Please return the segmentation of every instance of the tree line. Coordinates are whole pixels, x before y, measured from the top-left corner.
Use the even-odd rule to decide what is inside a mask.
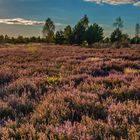
[[[6,36],[1,35],[0,38],[0,43],[15,43],[13,44],[20,43],[31,43],[29,42],[38,43],[48,43],[63,44],[74,45],[72,44],[79,45],[90,46],[95,43],[99,42],[100,43],[115,43],[113,42],[125,43],[140,44],[140,26],[137,22],[135,29],[135,36],[132,38],[130,38],[128,34],[124,33],[123,32],[123,28],[124,26],[123,21],[121,18],[121,17],[116,18],[115,22],[113,24],[114,30],[111,34],[110,37],[104,37],[104,30],[101,26],[96,23],[91,24],[89,21],[89,19],[86,14],[84,17],[80,19],[74,27],[69,26],[71,25],[66,26],[63,30],[55,31],[55,25],[53,21],[49,18],[46,21],[43,27],[42,34],[43,32],[43,37],[27,37],[20,36],[16,38],[12,37],[11,38],[6,35]]]

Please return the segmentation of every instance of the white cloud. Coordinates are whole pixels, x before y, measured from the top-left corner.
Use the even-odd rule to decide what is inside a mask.
[[[16,25],[24,25],[37,26],[43,26],[45,22],[41,21],[29,20],[21,18],[14,18],[12,19],[0,19],[0,24]],[[65,26],[65,24],[59,23],[55,23],[56,26]]]
[[[42,25],[45,23],[41,21],[25,20],[27,19],[17,18],[13,18],[15,19],[0,19],[0,23],[4,24],[15,25],[13,24],[18,25],[30,25],[34,26],[38,25]]]
[[[140,1],[136,0],[85,0],[83,1],[90,2],[94,2],[98,4],[105,4],[116,5],[120,5],[131,4],[135,6],[140,6]]]
[[[140,1],[135,3],[134,2],[134,6],[140,6]]]

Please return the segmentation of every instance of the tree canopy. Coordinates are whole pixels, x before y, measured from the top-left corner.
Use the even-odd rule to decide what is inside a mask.
[[[43,25],[43,29],[42,33],[43,31],[43,36],[47,38],[48,40],[48,42],[52,42],[53,40],[55,28],[55,26],[53,22],[49,17],[46,21],[44,27]]]
[[[121,17],[117,17],[119,18],[116,18],[116,20],[113,24],[114,28],[115,26],[116,28],[121,30],[124,26],[123,23],[123,19],[122,21]]]

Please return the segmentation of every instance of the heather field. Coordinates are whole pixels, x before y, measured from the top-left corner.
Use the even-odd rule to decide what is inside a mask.
[[[136,48],[112,49],[107,48],[103,49],[83,48],[75,46],[59,46],[40,44],[30,44],[26,45],[1,45],[0,48],[0,139],[3,140],[124,140],[140,140],[140,49]]]

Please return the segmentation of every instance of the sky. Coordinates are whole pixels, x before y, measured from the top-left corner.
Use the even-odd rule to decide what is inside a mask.
[[[52,19],[54,21],[57,30],[63,29],[66,25],[69,25],[74,26],[78,21],[82,17],[86,14],[89,18],[90,19],[90,23],[97,23],[104,28],[105,36],[109,36],[110,34],[113,30],[113,22],[115,21],[116,17],[120,17],[119,16],[123,19],[124,23],[124,27],[123,32],[126,33],[126,32],[132,36],[135,34],[135,25],[136,23],[140,23],[140,0],[0,0],[0,34],[12,36],[17,36],[21,35],[26,36],[41,36],[42,34],[42,27],[44,23],[44,22],[48,17]]]

